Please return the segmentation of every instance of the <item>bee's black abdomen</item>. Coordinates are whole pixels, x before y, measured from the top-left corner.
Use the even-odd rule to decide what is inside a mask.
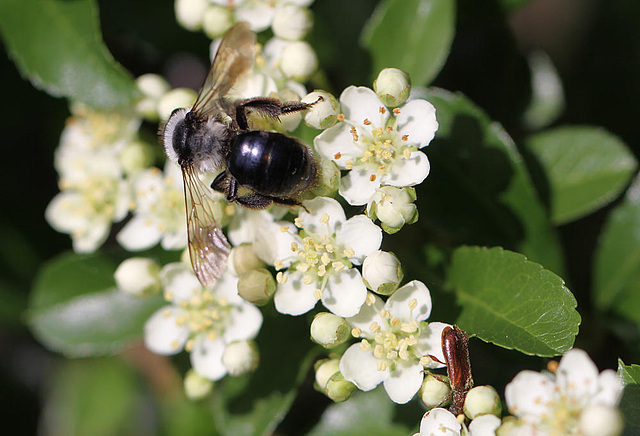
[[[287,197],[305,189],[314,180],[316,169],[314,160],[309,149],[304,145],[295,139],[279,133],[260,131],[250,131],[239,134],[233,139],[227,159],[227,169],[240,185],[260,194],[276,197]]]

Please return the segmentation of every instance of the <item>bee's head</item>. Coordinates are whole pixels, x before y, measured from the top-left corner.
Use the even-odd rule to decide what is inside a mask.
[[[189,126],[185,119],[189,109],[187,108],[180,108],[174,110],[165,124],[161,134],[165,152],[168,158],[173,162],[180,165],[190,156],[189,147],[187,143],[189,135]]]

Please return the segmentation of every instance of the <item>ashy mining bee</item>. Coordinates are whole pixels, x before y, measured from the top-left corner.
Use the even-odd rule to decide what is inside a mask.
[[[181,167],[184,182],[189,251],[193,269],[203,286],[211,287],[224,271],[230,246],[225,236],[217,226],[210,203],[209,188],[197,177],[200,172],[223,170],[210,185],[212,189],[226,194],[227,200],[251,208],[266,208],[272,203],[284,205],[299,205],[298,196],[313,185],[317,176],[317,166],[311,150],[298,140],[279,133],[249,129],[248,116],[251,112],[276,119],[282,115],[307,109],[312,105],[300,102],[282,102],[276,98],[258,97],[234,101],[225,97],[238,78],[252,68],[256,38],[247,23],[238,23],[225,34],[202,87],[192,108],[174,109],[163,130],[162,139],[167,157]]]

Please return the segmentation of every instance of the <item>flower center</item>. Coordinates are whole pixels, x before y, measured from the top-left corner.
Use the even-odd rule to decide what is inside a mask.
[[[183,314],[176,319],[176,323],[180,326],[186,325],[190,331],[190,338],[185,345],[185,349],[189,351],[193,348],[193,338],[202,334],[206,334],[209,340],[213,340],[220,336],[226,329],[230,316],[232,307],[225,298],[215,296],[210,291],[203,291],[196,294],[187,301],[183,301],[179,304],[184,310]]]

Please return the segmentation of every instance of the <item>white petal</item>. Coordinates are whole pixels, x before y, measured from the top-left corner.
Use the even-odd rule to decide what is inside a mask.
[[[362,351],[359,344],[354,344],[347,349],[341,358],[339,366],[341,372],[345,379],[350,381],[356,385],[360,390],[369,391],[373,389],[379,384],[388,376],[389,370],[378,371],[378,361],[370,351]]]
[[[444,367],[446,361],[442,349],[442,332],[444,328],[451,325],[439,322],[432,322],[425,326],[422,323],[420,329],[420,334],[416,348],[420,355],[426,355],[433,356],[436,360],[432,359],[430,364],[426,366],[429,368],[440,368]]]
[[[160,272],[160,279],[166,294],[170,296],[172,302],[177,304],[184,303],[188,303],[194,296],[200,296],[202,290],[202,286],[189,266],[181,262],[176,262],[165,265]]]
[[[376,173],[371,171],[366,166],[358,166],[349,172],[346,176],[342,177],[339,192],[342,197],[351,205],[363,205],[367,203],[375,193],[381,182],[381,177],[376,177],[371,181],[371,175]]]
[[[152,224],[148,223],[146,219],[141,215],[137,215],[128,222],[121,231],[117,234],[116,239],[121,246],[127,250],[132,251],[137,251],[146,249],[155,245],[160,241],[162,234],[158,227]]]
[[[218,338],[214,340],[208,339],[205,334],[201,334],[195,340],[193,349],[190,356],[193,369],[200,375],[208,379],[215,381],[220,379],[226,375],[227,371],[222,362],[222,357],[226,346],[222,338]]]
[[[275,13],[275,8],[267,2],[263,3],[259,3],[252,7],[243,6],[235,9],[236,15],[236,19],[238,22],[245,21],[249,23],[251,28],[254,32],[260,32],[270,26]]]
[[[425,100],[419,99],[409,101],[400,108],[400,113],[396,116],[397,121],[396,128],[400,135],[408,135],[408,143],[416,145],[419,149],[429,144],[438,128],[438,123],[436,119],[436,112],[434,106]]]
[[[385,307],[390,313],[394,317],[404,321],[408,321],[412,320],[423,321],[429,317],[432,307],[432,303],[429,290],[421,281],[413,280],[395,291],[388,300]],[[415,300],[415,308],[410,308],[410,303]]]
[[[233,307],[231,314],[231,318],[230,322],[226,327],[224,334],[224,338],[227,343],[243,340],[253,339],[258,333],[262,325],[263,317],[259,309],[250,303],[244,302]]]
[[[309,212],[302,210],[298,216],[302,221],[305,230],[309,233],[332,236],[337,226],[344,222],[346,218],[344,211],[338,202],[332,198],[324,197],[318,197],[313,200],[305,201],[304,205]]]
[[[342,93],[340,97],[341,109],[344,114],[346,119],[365,129],[370,132],[373,128],[382,127],[384,126],[389,116],[389,112],[373,90],[365,87],[348,86]],[[365,119],[369,121],[368,125],[365,125]],[[384,108],[384,113],[379,109]]]
[[[214,290],[217,297],[226,299],[228,303],[235,304],[240,304],[246,301],[238,295],[237,283],[239,279],[237,275],[232,272],[229,267],[223,274],[221,278],[215,283]]]
[[[274,296],[274,303],[277,311],[284,314],[294,315],[300,315],[309,311],[316,305],[317,300],[314,294],[318,284],[314,283],[309,285],[305,285],[302,280],[302,274],[297,273],[289,275],[286,283],[279,283]]]
[[[160,309],[151,316],[144,325],[144,338],[146,347],[151,351],[157,354],[166,355],[172,355],[180,352],[189,336],[190,331],[184,323],[178,325],[177,318],[183,314],[183,310],[177,307],[171,306],[167,306]]]
[[[175,250],[184,249],[187,245],[187,235],[186,224],[185,226],[181,226],[179,231],[175,232],[168,232],[164,234],[161,241],[161,245],[163,249],[168,250]]]
[[[411,400],[418,391],[422,383],[424,377],[422,372],[423,368],[418,362],[414,362],[407,364],[403,362],[397,362],[397,366],[395,370],[390,372],[389,376],[384,381],[384,387],[391,400],[399,404],[404,404]]]
[[[56,231],[64,233],[70,233],[76,230],[86,228],[89,224],[88,216],[76,212],[81,209],[86,202],[82,195],[72,191],[63,191],[56,195],[51,201],[47,207],[45,213],[46,220]]]
[[[109,233],[111,226],[111,222],[99,219],[94,219],[87,228],[85,228],[83,232],[78,235],[73,235],[73,248],[76,253],[87,253],[95,251],[106,239]]]
[[[342,317],[350,317],[356,315],[360,310],[366,299],[367,291],[359,271],[352,268],[331,275],[322,294],[322,299],[323,305],[333,313]]]
[[[298,241],[295,228],[291,223],[278,222],[264,225],[261,231],[256,234],[253,246],[254,253],[267,264],[274,265],[277,260],[283,262],[284,267],[288,267],[294,258],[298,258],[294,254],[291,248],[293,243]],[[286,232],[282,231],[283,227],[289,230]]]
[[[414,186],[423,182],[430,172],[430,164],[426,155],[420,151],[413,151],[409,159],[402,157],[397,158],[393,165],[392,169],[388,173],[381,176],[381,183],[397,187]]]
[[[598,404],[615,407],[618,403],[624,386],[622,381],[615,371],[608,369],[602,372],[599,377],[599,391],[591,400],[590,404]]]
[[[336,241],[346,248],[354,249],[355,255],[349,258],[352,263],[359,265],[363,262],[365,257],[379,249],[382,241],[382,229],[376,225],[365,215],[357,215],[344,222],[336,231]]]
[[[517,374],[515,378],[505,387],[505,398],[509,411],[514,415],[526,421],[535,421],[545,414],[550,413],[549,408],[554,396],[554,390],[556,386],[551,377],[546,374],[528,370],[524,370]]]
[[[381,316],[381,312],[384,308],[384,303],[380,297],[376,296],[374,304],[363,304],[358,314],[347,319],[347,320],[352,326],[360,329],[367,334],[362,336],[373,336],[373,334],[370,330],[370,326],[375,322],[376,324],[381,326],[386,324],[386,323]]]
[[[556,385],[577,404],[586,405],[591,397],[596,394],[598,387],[598,382],[599,374],[597,366],[590,358],[587,353],[579,349],[571,349],[561,359],[556,372]]]
[[[482,415],[476,418],[470,423],[469,427],[470,435],[473,436],[495,436],[495,431],[499,428],[501,424],[501,420],[497,416],[490,414]]]
[[[352,126],[346,123],[339,123],[337,125],[325,130],[314,138],[314,146],[319,155],[333,161],[342,169],[346,169],[347,161],[354,161],[364,155],[363,147],[353,141],[353,135],[351,131]]]
[[[420,431],[420,435],[441,436],[459,436],[461,433],[461,425],[453,414],[446,409],[438,408],[434,408],[425,414],[421,420]]]

